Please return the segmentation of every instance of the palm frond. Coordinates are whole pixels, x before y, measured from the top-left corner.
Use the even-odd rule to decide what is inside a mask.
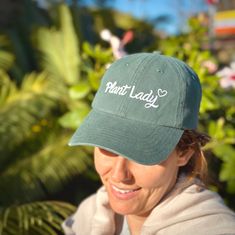
[[[79,148],[80,149],[67,147],[68,135],[49,139],[46,146],[35,154],[24,159],[20,159],[12,164],[1,174],[0,191],[5,193],[0,195],[0,204],[5,205],[9,205],[13,203],[17,203],[28,202],[34,200],[39,200],[47,196],[57,192],[63,188],[73,177],[83,173],[92,163],[92,159],[86,155],[88,155],[87,150]]]
[[[8,75],[4,70],[0,69],[0,108],[5,104],[7,99],[12,96],[17,92],[17,88],[14,82],[12,82]]]
[[[38,30],[37,37],[38,48],[41,53],[42,59],[42,64],[43,68],[58,78],[62,78],[67,84],[74,84],[78,81],[79,77],[79,72],[80,60],[79,53],[78,40],[73,26],[71,14],[68,7],[63,4],[59,6],[60,29],[50,28],[41,28]]]
[[[12,65],[14,61],[14,59],[15,59],[13,54],[7,49],[9,46],[9,41],[6,36],[2,35],[0,35],[0,69],[8,70]]]
[[[16,90],[15,86],[5,77],[6,80],[5,85],[1,86],[1,90],[7,90],[0,94],[1,105],[0,114],[0,143],[1,141],[0,150],[0,168],[2,168],[5,161],[8,160],[12,150],[24,142],[28,138],[34,136],[39,133],[35,129],[41,121],[50,117],[58,105],[58,100],[61,95],[63,98],[63,92],[58,82],[58,87],[53,86],[50,77],[45,73],[38,74],[34,73],[26,76],[21,89]]]
[[[44,202],[36,202],[15,206],[8,207],[0,210],[0,235],[33,235],[58,235],[62,231],[61,226],[62,221],[69,215],[75,211],[75,207],[70,204],[62,202],[56,201],[46,201]]]
[[[19,88],[17,92],[12,92],[11,96],[9,95],[8,103],[9,102],[16,100],[21,100],[21,101],[25,100],[29,100],[34,97],[40,95],[44,95],[50,98],[56,99],[60,99],[59,97],[66,94],[66,89],[61,82],[55,80],[55,78],[49,75],[47,72],[43,71],[44,72],[38,73],[33,72],[29,74],[26,74],[22,82],[20,89]]]

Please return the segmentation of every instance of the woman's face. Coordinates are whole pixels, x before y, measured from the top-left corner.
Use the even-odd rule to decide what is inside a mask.
[[[149,166],[136,163],[118,155],[97,147],[95,147],[94,153],[95,167],[107,191],[112,209],[117,213],[125,215],[129,215],[148,216],[152,210],[159,202],[162,198],[174,185],[176,181],[179,166],[182,165],[182,160],[174,150],[165,161],[157,165],[153,165]]]

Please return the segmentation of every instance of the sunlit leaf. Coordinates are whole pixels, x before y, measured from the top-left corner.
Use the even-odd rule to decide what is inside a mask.
[[[60,118],[59,121],[62,126],[66,128],[76,129],[82,122],[89,112],[90,110],[90,108],[85,106],[80,108],[79,109],[73,110],[67,113]]]
[[[69,94],[72,99],[80,99],[85,98],[90,91],[91,90],[90,86],[88,82],[80,82],[79,84],[72,86],[69,90]]]
[[[77,83],[79,79],[80,62],[79,51],[78,39],[75,32],[69,8],[65,4],[61,4],[59,8],[60,25],[60,29],[52,28],[39,28],[37,38],[38,48],[41,53],[42,59],[42,66],[48,71],[52,74],[59,79],[63,79],[67,83],[71,85]]]
[[[27,204],[11,206],[6,209],[0,207],[0,235],[16,235],[41,235],[45,234],[50,235],[58,235],[59,232],[62,232],[61,224],[64,219],[68,216],[75,211],[75,207],[70,204],[56,201],[47,201],[43,202],[35,202]]]
[[[0,35],[0,69],[8,70],[13,64],[15,57],[12,52],[9,51],[9,39],[7,39],[7,37],[3,35]]]

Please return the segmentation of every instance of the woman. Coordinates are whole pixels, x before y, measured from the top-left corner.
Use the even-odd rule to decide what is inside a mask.
[[[197,132],[198,115],[201,97],[201,88],[198,77],[190,67],[180,60],[155,53],[139,53],[124,57],[114,62],[104,75],[99,89],[92,104],[92,110],[73,136],[70,142],[71,146],[82,145],[94,146],[94,156],[95,168],[101,179],[103,185],[96,194],[91,196],[83,201],[74,215],[67,219],[63,225],[66,234],[75,235],[110,235],[114,234],[129,235],[170,235],[174,234],[185,235],[193,234],[210,235],[235,234],[235,214],[225,206],[217,194],[206,189],[203,183],[206,173],[206,162],[200,148],[210,140],[207,136]]]

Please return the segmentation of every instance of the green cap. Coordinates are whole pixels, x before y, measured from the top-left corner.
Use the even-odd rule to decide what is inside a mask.
[[[92,104],[92,109],[82,124],[76,131],[69,142],[69,146],[82,145],[97,146],[115,153],[141,164],[148,165],[157,164],[167,159],[170,153],[174,150],[182,135],[185,129],[196,129],[198,121],[198,115],[201,97],[201,86],[197,75],[187,64],[175,58],[162,55],[158,53],[139,53],[126,56],[114,62],[105,73]]]

